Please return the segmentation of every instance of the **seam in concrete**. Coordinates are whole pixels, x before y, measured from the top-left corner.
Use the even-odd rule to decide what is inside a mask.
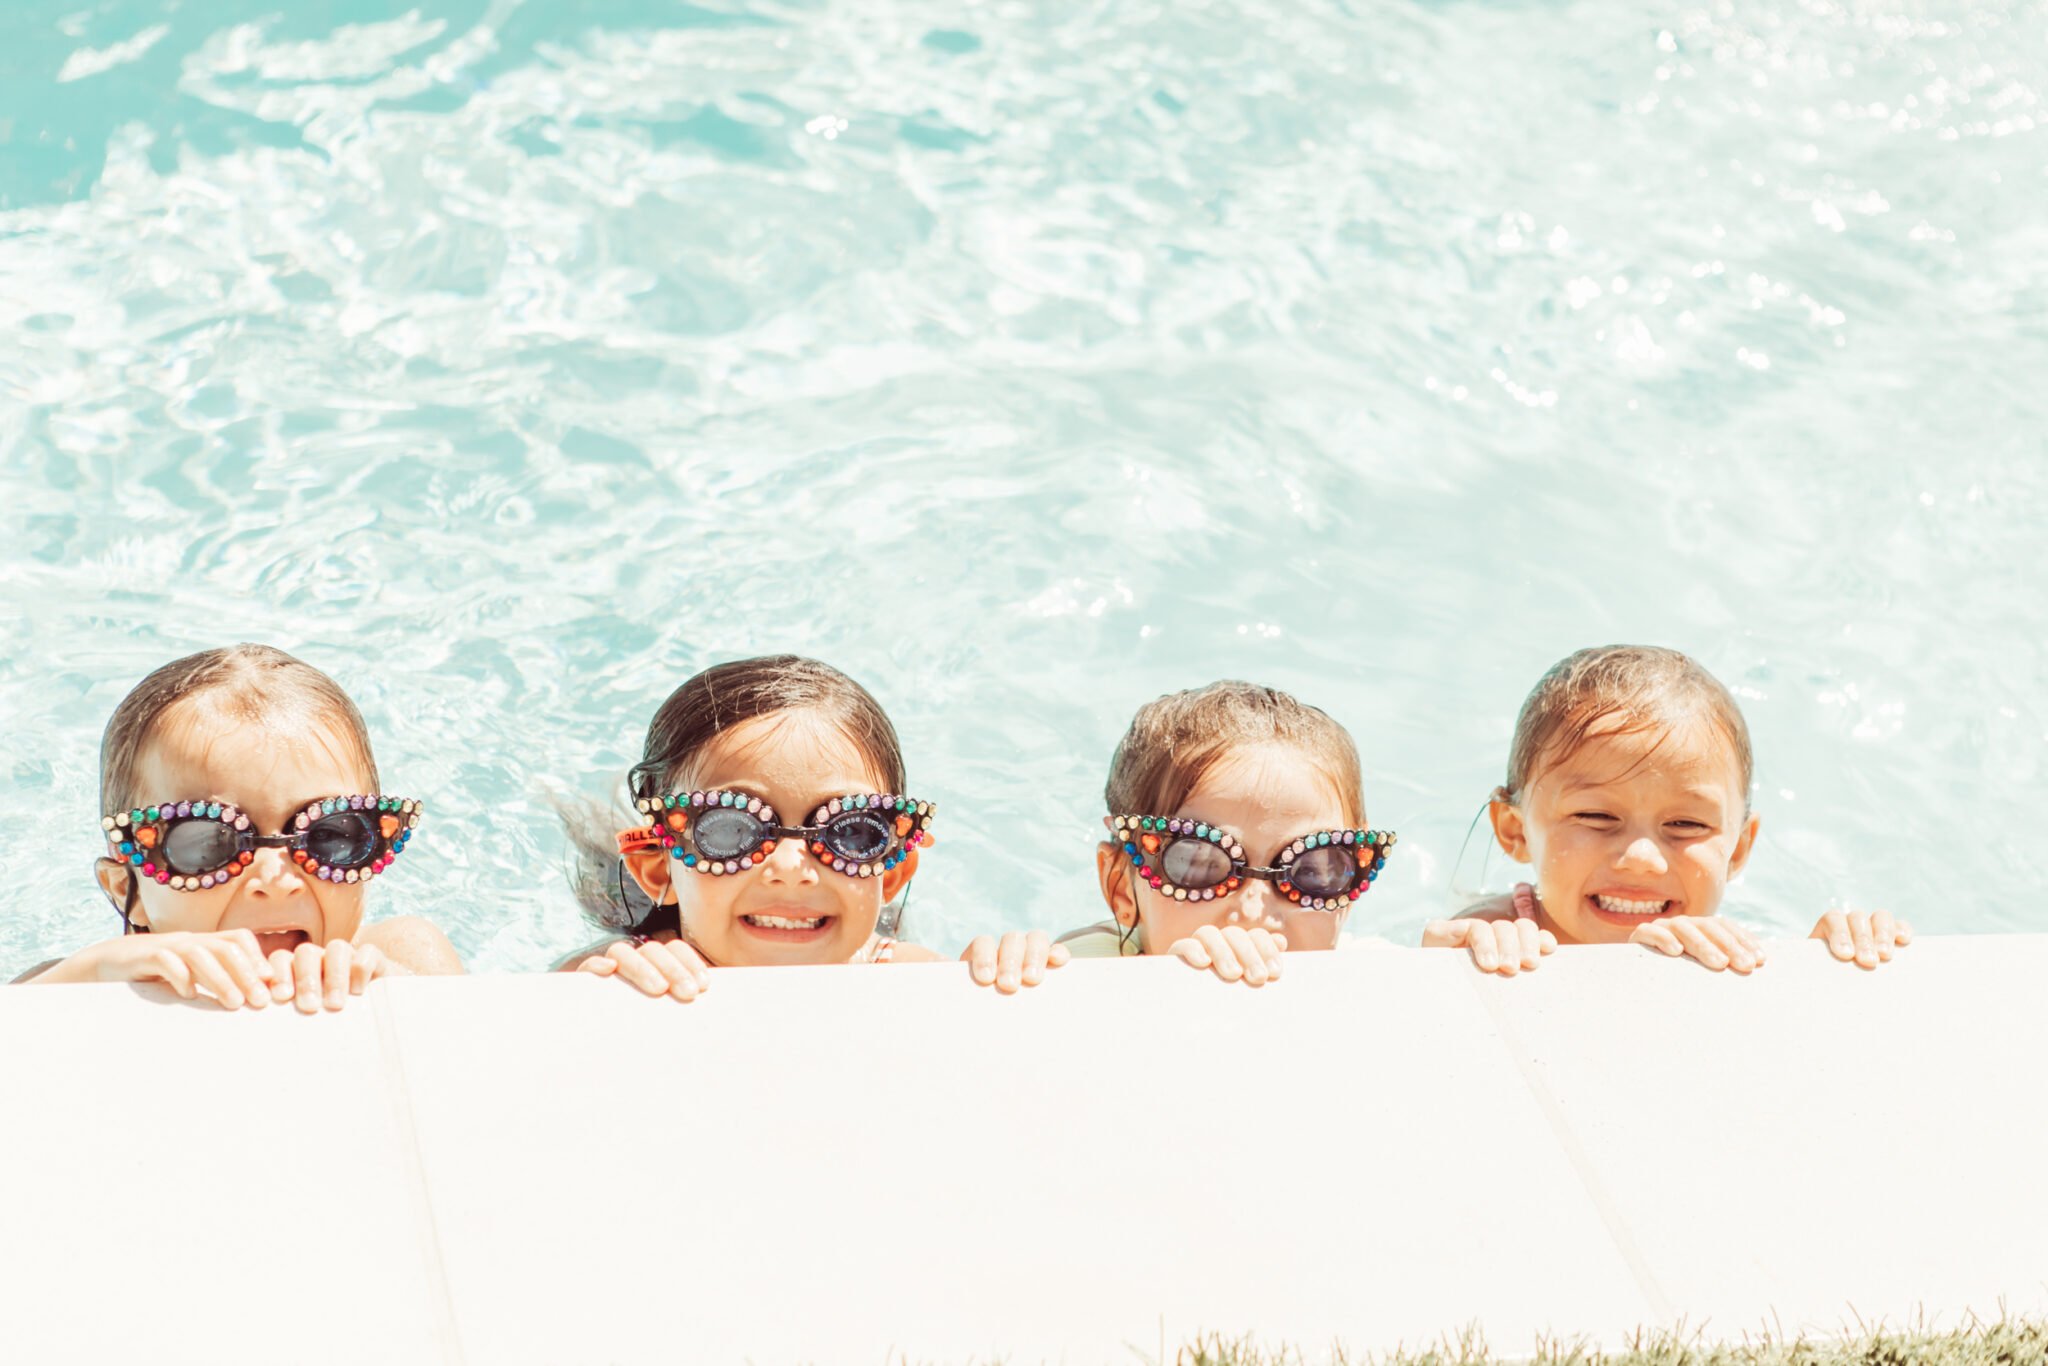
[[[1618,1205],[1599,1180],[1596,1167],[1551,1090],[1535,1066],[1527,1048],[1498,1002],[1497,991],[1502,985],[1474,973],[1469,983],[1481,1000],[1515,1066],[1558,1141],[1622,1260],[1629,1270],[1660,1327],[1676,1324],[1676,1315],[1651,1266],[1642,1253]]]
[[[462,1366],[466,1359],[452,1297],[432,1197],[411,1100],[411,1087],[398,1034],[392,991],[382,990],[366,993],[365,1004],[372,1005],[394,1118],[410,1173],[417,1213],[418,1241],[427,1269],[428,1283],[423,1289],[433,1308],[437,1328],[436,1359],[457,1366]]]

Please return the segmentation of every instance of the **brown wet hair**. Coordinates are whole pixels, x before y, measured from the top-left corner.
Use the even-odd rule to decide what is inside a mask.
[[[1613,645],[1579,650],[1551,667],[1528,695],[1520,711],[1510,751],[1506,781],[1496,793],[1497,799],[1516,802],[1541,773],[1569,758],[1596,736],[1664,731],[1705,721],[1724,735],[1737,761],[1745,810],[1753,777],[1753,752],[1747,724],[1731,692],[1702,666],[1678,650],[1652,646]]]
[[[1222,680],[1200,688],[1165,695],[1140,707],[1115,752],[1103,795],[1110,815],[1168,815],[1178,810],[1209,769],[1238,747],[1279,743],[1301,750],[1321,771],[1341,799],[1347,824],[1366,824],[1360,760],[1350,734],[1326,713],[1279,690],[1236,680]]]
[[[270,725],[300,721],[331,723],[365,768],[372,792],[380,786],[367,728],[358,708],[337,683],[320,670],[272,646],[246,643],[194,653],[162,666],[144,678],[118,704],[104,731],[101,750],[101,812],[123,811],[142,801],[157,801],[189,794],[135,792],[134,786],[141,755],[166,727],[204,706],[233,723]]]

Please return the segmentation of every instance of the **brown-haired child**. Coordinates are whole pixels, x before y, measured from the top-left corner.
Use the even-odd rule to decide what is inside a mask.
[[[1286,948],[1334,948],[1349,909],[1378,876],[1395,836],[1368,829],[1359,758],[1351,736],[1327,714],[1275,689],[1228,680],[1162,697],[1140,708],[1115,753],[1105,790],[1107,839],[1098,846],[1098,880],[1112,919],[1061,938],[1078,957],[1168,953],[1228,980],[1256,986],[1278,976]]]
[[[1532,968],[1557,944],[1632,943],[1744,974],[1764,963],[1763,945],[1752,931],[1717,914],[1726,886],[1750,858],[1761,821],[1749,804],[1754,762],[1748,727],[1732,694],[1696,661],[1675,650],[1643,646],[1606,646],[1577,651],[1551,668],[1526,698],[1515,729],[1505,783],[1493,792],[1488,809],[1495,837],[1509,857],[1535,866],[1534,881],[1425,929],[1424,946],[1467,948],[1480,968],[1509,975]],[[1814,929],[1839,958],[1873,968],[1912,938],[1910,927],[1888,913],[1830,911]]]
[[[336,1008],[386,972],[457,973],[463,969],[444,933],[416,916],[364,922],[366,886],[408,846],[421,817],[418,801],[383,794],[367,730],[354,703],[327,674],[273,647],[244,644],[183,657],[152,672],[117,707],[103,735],[101,789],[106,853],[95,863],[98,883],[122,919],[123,933],[25,974],[25,982],[162,981],[187,998],[204,994],[230,1009],[292,1000],[303,1013]]]

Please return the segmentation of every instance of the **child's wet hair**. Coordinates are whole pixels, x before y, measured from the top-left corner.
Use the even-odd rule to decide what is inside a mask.
[[[1581,649],[1552,666],[1529,694],[1521,708],[1512,742],[1505,784],[1496,795],[1517,802],[1536,778],[1598,736],[1664,731],[1705,720],[1724,736],[1736,760],[1745,807],[1753,778],[1753,753],[1747,724],[1731,692],[1699,664],[1680,651],[1654,646],[1616,645]]]
[[[902,794],[908,782],[898,734],[878,702],[858,682],[831,666],[809,658],[785,654],[729,661],[703,670],[677,687],[658,709],[648,727],[640,760],[627,773],[631,797],[661,797],[684,786],[704,751],[724,732],[757,718],[785,714],[814,721],[844,737],[871,770],[882,791]],[[569,807],[563,814],[577,852],[576,891],[589,919],[610,930],[643,929],[655,909],[624,871],[601,811]]]
[[[133,789],[142,754],[170,722],[195,707],[206,706],[231,723],[277,727],[295,723],[327,723],[363,765],[371,792],[380,788],[368,730],[357,707],[339,685],[324,672],[272,646],[246,643],[194,653],[161,666],[138,683],[118,704],[104,731],[101,754],[101,808],[103,812],[121,811],[139,802],[195,795],[179,793],[139,793]]]
[[[1105,801],[1109,815],[1169,815],[1178,811],[1209,769],[1233,751],[1252,745],[1275,744],[1296,748],[1319,768],[1343,803],[1346,824],[1366,824],[1360,760],[1351,735],[1329,715],[1279,690],[1234,680],[1222,680],[1200,688],[1165,695],[1141,707],[1117,747],[1105,787]]]

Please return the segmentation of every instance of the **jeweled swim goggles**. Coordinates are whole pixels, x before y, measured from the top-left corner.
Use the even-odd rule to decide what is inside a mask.
[[[914,848],[930,840],[927,829],[936,806],[896,794],[855,794],[821,803],[808,826],[783,826],[770,805],[761,798],[734,791],[701,791],[638,799],[635,807],[654,823],[620,833],[617,843],[621,853],[658,845],[697,873],[715,875],[739,873],[759,863],[785,838],[801,839],[810,853],[831,868],[850,877],[874,877],[895,868]]]
[[[1250,866],[1240,842],[1223,830],[1192,818],[1122,815],[1103,818],[1115,841],[1120,844],[1138,873],[1157,893],[1183,901],[1209,901],[1235,892],[1247,878],[1269,881],[1290,901],[1310,910],[1340,910],[1363,894],[1376,879],[1397,836],[1392,831],[1354,830],[1323,831],[1299,837],[1280,850],[1272,867]]]
[[[314,801],[292,819],[290,833],[256,834],[249,817],[231,803],[209,800],[184,801],[137,808],[103,817],[102,824],[114,856],[129,864],[144,876],[178,891],[204,890],[221,885],[245,871],[261,847],[289,848],[292,859],[313,876],[335,883],[359,883],[384,870],[404,850],[423,814],[419,801],[379,795],[348,795]]]

